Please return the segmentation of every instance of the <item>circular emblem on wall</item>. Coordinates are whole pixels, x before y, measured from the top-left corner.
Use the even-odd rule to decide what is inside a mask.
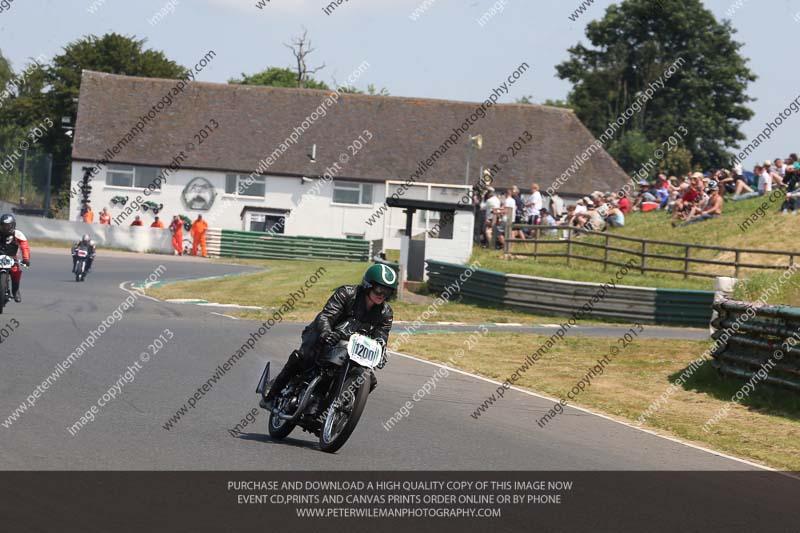
[[[182,194],[182,198],[184,203],[187,208],[193,210],[208,211],[213,205],[216,195],[214,187],[208,179],[201,177],[195,177],[185,187]]]

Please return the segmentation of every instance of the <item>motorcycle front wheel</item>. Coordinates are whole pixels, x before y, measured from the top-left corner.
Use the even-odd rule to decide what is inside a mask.
[[[370,381],[369,370],[359,369],[348,376],[343,388],[341,395],[337,398],[329,409],[319,438],[320,450],[329,453],[334,453],[344,445],[356,427],[366,404],[369,393]]]

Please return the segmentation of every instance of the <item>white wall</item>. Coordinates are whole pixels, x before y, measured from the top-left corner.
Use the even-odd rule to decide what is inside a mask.
[[[368,226],[365,221],[383,200],[383,184],[376,184],[373,188],[373,205],[345,206],[332,204],[333,183],[320,182],[317,195],[302,196],[314,188],[316,181],[301,183],[301,178],[290,178],[267,175],[265,198],[237,197],[225,194],[225,173],[214,171],[180,170],[168,176],[160,191],[155,191],[148,197],[144,195],[142,189],[106,185],[106,170],[104,166],[92,182],[93,191],[90,198],[97,225],[99,213],[103,207],[107,207],[113,218],[125,211],[124,207],[111,205],[111,198],[117,195],[129,196],[128,206],[139,195],[145,200],[164,205],[164,210],[158,214],[167,226],[174,214],[182,214],[194,220],[199,213],[207,220],[210,227],[235,230],[246,229],[240,215],[245,206],[292,210],[286,222],[285,234],[343,238],[348,234],[364,235],[367,240],[381,239],[383,235],[383,223]],[[184,188],[194,177],[205,177],[213,186],[218,194],[210,211],[189,210],[183,203],[181,197]],[[122,226],[128,226],[138,213],[147,227],[151,224],[154,217],[150,211],[145,212],[138,210],[123,221]],[[80,168],[89,164],[77,161],[72,168],[72,187],[76,188],[82,179],[83,172]],[[80,198],[76,195],[70,202],[70,220],[79,220]]]
[[[460,210],[456,212],[454,220],[453,239],[440,239],[428,238],[425,247],[425,260],[429,259],[461,264],[468,262],[472,252],[473,242],[473,230],[474,216],[472,211],[466,211]]]
[[[238,230],[248,229],[240,216],[244,206],[291,210],[285,226],[285,234],[340,238],[350,235],[361,235],[368,240],[384,239],[384,249],[399,249],[400,240],[396,230],[405,227],[405,216],[401,209],[391,209],[370,226],[365,222],[385,200],[387,193],[395,190],[397,185],[373,184],[373,204],[344,206],[333,204],[333,183],[315,180],[303,183],[301,179],[267,175],[265,198],[239,197],[225,194],[225,173],[216,171],[180,170],[168,176],[161,189],[145,196],[143,189],[106,185],[106,170],[104,166],[92,181],[91,203],[95,214],[94,226],[98,226],[99,213],[103,207],[107,207],[112,217],[112,226],[116,227],[115,218],[125,211],[125,207],[112,205],[111,198],[118,195],[129,196],[128,207],[138,196],[165,206],[159,215],[167,227],[174,214],[186,215],[193,220],[201,213],[211,228]],[[472,247],[472,212],[458,211],[455,218],[453,239],[428,239],[428,258],[460,263],[469,259]],[[185,186],[196,177],[203,177],[211,183],[217,195],[210,211],[189,210],[184,204],[181,197]],[[455,202],[464,192],[453,187],[416,184],[404,197]],[[150,210],[145,212],[139,209],[119,223],[127,229],[138,213],[147,228],[155,217]],[[432,220],[423,221],[421,211],[414,215],[414,234],[425,232],[435,224]],[[83,176],[82,167],[88,163],[73,162],[71,186],[75,191]],[[77,195],[70,200],[70,220],[79,220],[80,199]],[[185,241],[190,237],[184,232]]]
[[[76,222],[19,215],[16,215],[18,229],[29,239],[49,239],[68,242],[77,242],[87,232],[97,244],[141,252],[172,254],[171,235],[168,230],[143,227],[113,226]]]

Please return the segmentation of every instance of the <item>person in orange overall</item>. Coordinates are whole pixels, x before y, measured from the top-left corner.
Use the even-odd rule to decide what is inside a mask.
[[[183,230],[183,222],[178,215],[174,215],[171,223],[169,227],[170,230],[173,234],[172,244],[174,249],[180,257],[183,251],[183,238],[182,234]]]
[[[107,208],[104,207],[99,215],[99,223],[102,225],[110,225],[111,223],[111,215],[107,212]]]
[[[91,208],[91,205],[87,203],[85,208],[86,210],[82,216],[82,221],[89,224],[93,223],[94,218],[94,214]]]
[[[194,223],[192,224],[190,233],[191,233],[193,239],[193,243],[191,255],[196,255],[198,246],[198,244],[201,248],[203,257],[207,257],[206,242],[206,232],[208,228],[207,221],[203,220],[202,215],[198,215],[198,216]]]
[[[136,215],[134,221],[129,225],[132,226],[144,226],[144,222],[142,221],[140,216]]]
[[[164,225],[161,221],[158,216],[156,216],[154,222],[150,225],[151,228],[155,228],[164,229]]]

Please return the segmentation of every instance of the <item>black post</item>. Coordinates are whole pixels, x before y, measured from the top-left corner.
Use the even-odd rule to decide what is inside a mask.
[[[412,228],[413,216],[416,210],[416,209],[412,208],[408,208],[403,211],[406,213],[406,225],[405,229],[406,235],[410,238],[412,237],[412,233],[413,229]]]
[[[50,213],[51,191],[52,168],[53,162],[53,158],[52,154],[48,153],[47,156],[47,176],[43,209],[44,209],[44,217],[47,218]]]
[[[25,199],[24,201],[25,187],[25,178],[27,163],[27,150],[24,150],[23,166],[22,169],[20,187],[20,201],[21,207],[24,207]]]

